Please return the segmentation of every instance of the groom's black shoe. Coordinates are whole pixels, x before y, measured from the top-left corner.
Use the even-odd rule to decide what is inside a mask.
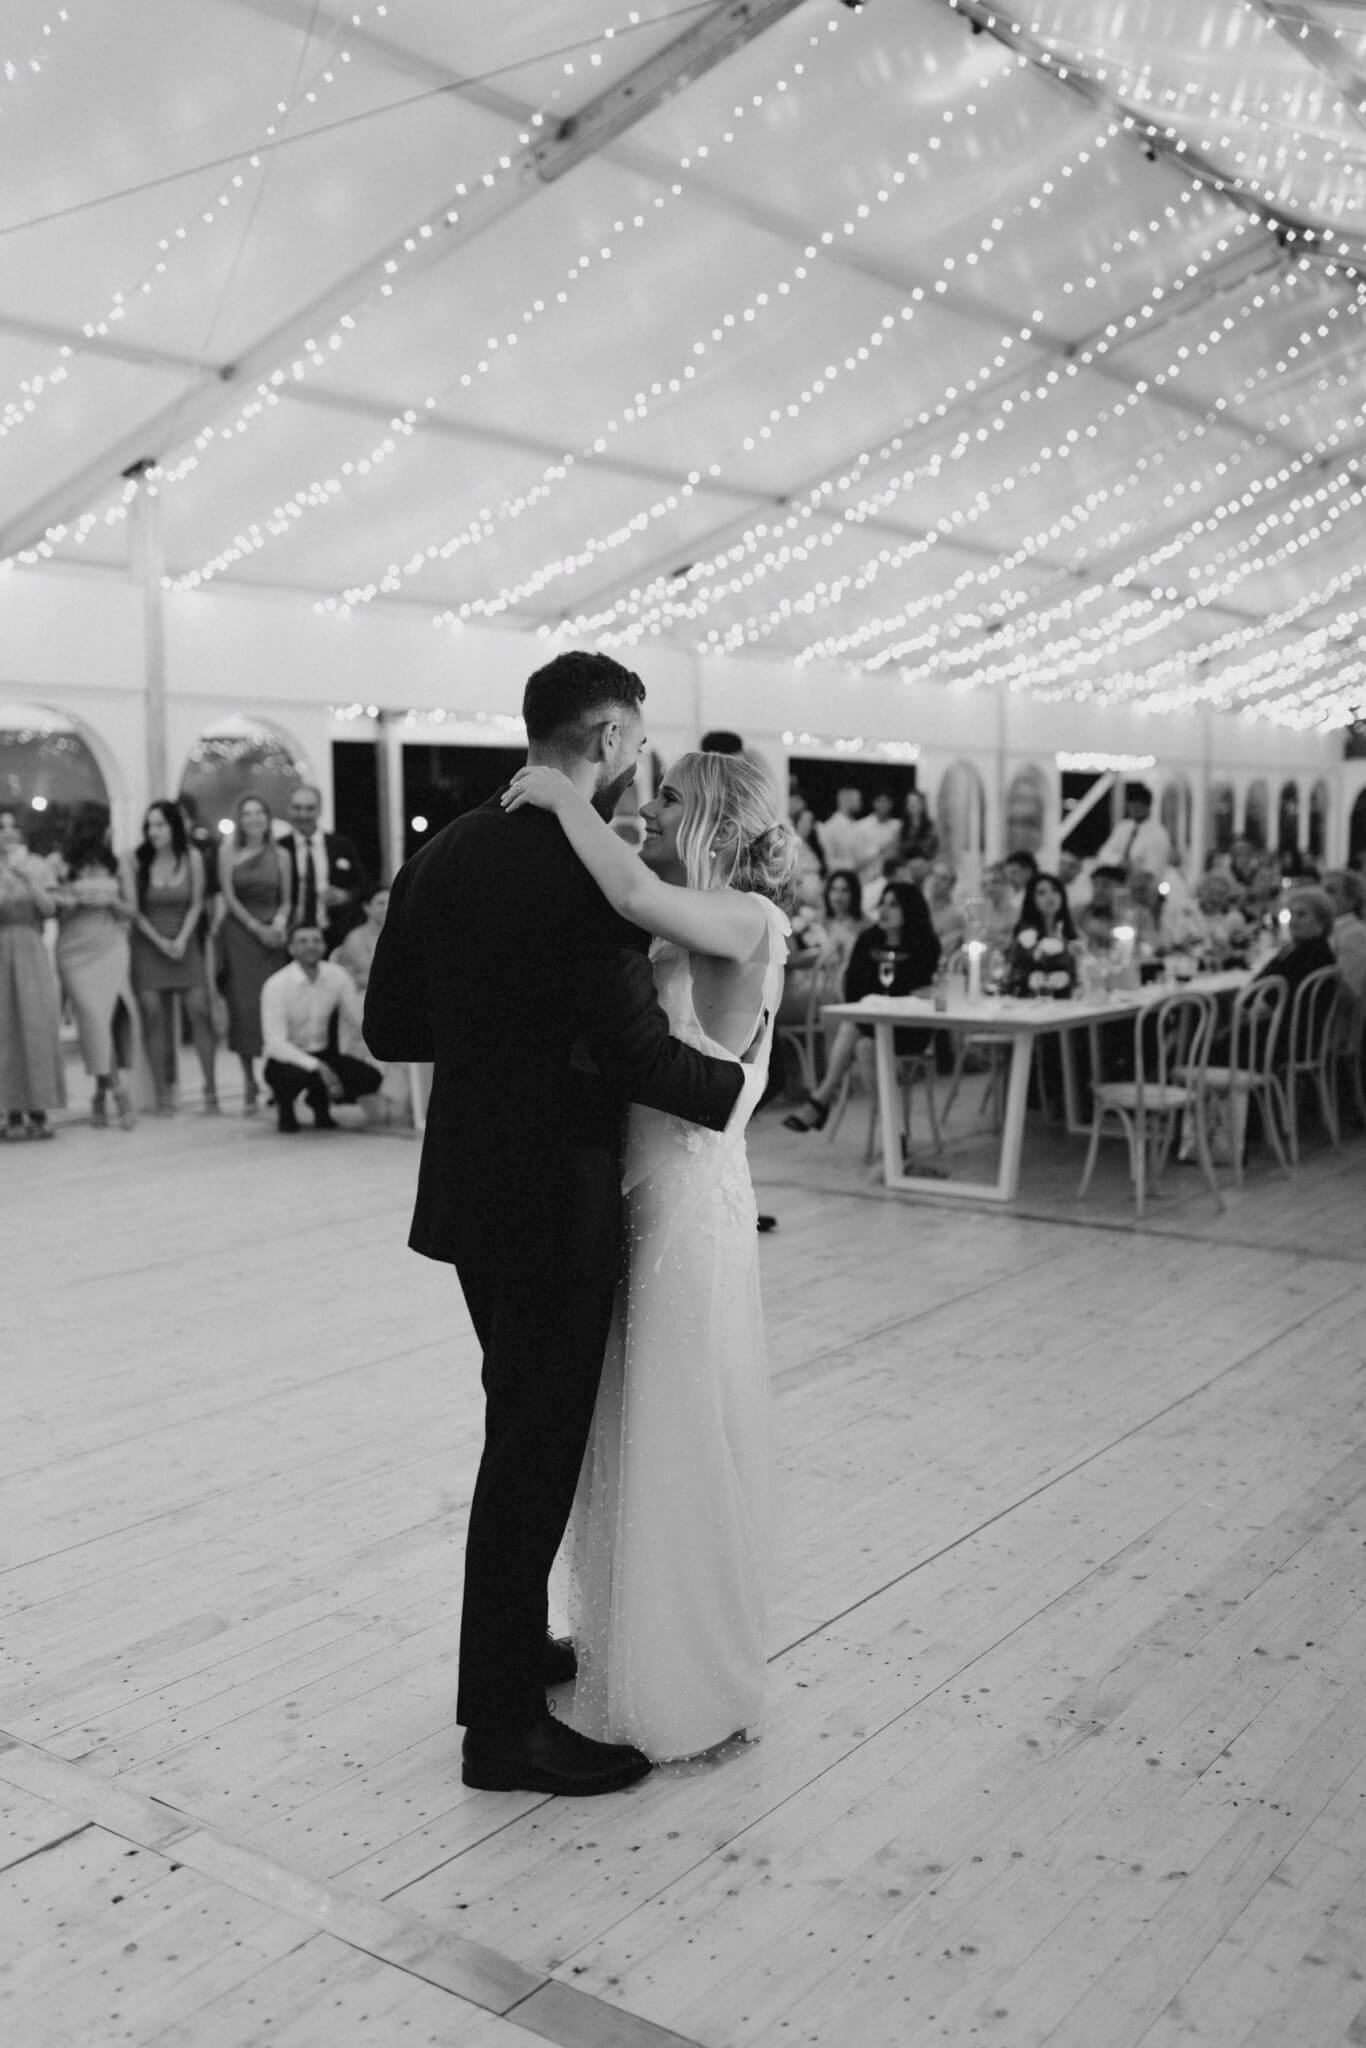
[[[570,1682],[576,1677],[578,1668],[575,1647],[571,1639],[548,1636],[544,1648],[541,1677],[544,1686],[553,1687]]]
[[[522,1790],[561,1795],[589,1796],[620,1791],[649,1774],[651,1761],[632,1746],[601,1743],[579,1733],[547,1714],[528,1729],[511,1734],[467,1730],[462,1743],[462,1781],[472,1788],[502,1791]]]

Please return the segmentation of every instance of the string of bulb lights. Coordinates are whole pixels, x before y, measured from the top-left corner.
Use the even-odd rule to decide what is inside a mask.
[[[898,550],[885,550],[862,565],[839,584],[817,593],[822,600],[836,601],[862,577],[871,582],[882,569],[901,566],[927,552],[940,541],[984,516],[995,500],[1012,492],[1038,472],[1042,458],[1037,456],[1033,462],[1000,478],[970,506],[933,529],[931,533],[908,542]],[[996,574],[1005,573],[1008,567],[1036,552],[1092,514],[1109,496],[1120,494],[1115,486],[1106,491],[1093,493],[1088,501],[1064,514],[1061,521],[1037,537],[1026,542],[1016,556],[1009,558],[995,570]],[[823,642],[803,658],[837,658],[880,634],[879,626],[866,626],[851,634]],[[846,526],[860,523],[870,515],[879,498],[860,500],[843,519],[833,521],[818,542],[829,548]],[[697,618],[707,605],[736,594],[741,585],[733,579],[714,593],[699,592],[685,613],[690,618]],[[1049,397],[1062,388],[1063,375],[1055,370],[1049,372],[1041,384],[1035,386],[1028,396],[1036,400]],[[624,639],[624,644],[632,644],[646,628],[656,628],[662,622],[657,613],[654,619],[639,618],[637,630]],[[785,620],[793,608],[800,608],[804,601],[788,600],[788,607],[773,614],[773,625]],[[635,599],[627,596],[614,610],[617,617],[636,611]],[[591,622],[593,631],[600,631],[612,624],[611,616],[598,615]],[[1006,415],[999,411],[991,428],[975,430],[982,437],[1003,425]],[[794,525],[804,512],[815,507],[815,493],[805,506],[785,524]],[[676,601],[665,599],[665,611],[670,618],[680,609]],[[761,567],[745,572],[751,583],[767,572]],[[718,643],[727,649],[736,643],[733,637],[718,635]],[[1128,398],[1119,407],[1110,409],[1112,416],[1132,407]],[[780,565],[780,550],[776,555],[771,551],[769,560],[774,566]],[[1160,448],[1147,468],[1165,459]],[[1216,330],[1214,347],[1224,338],[1225,329]],[[1222,398],[1217,405],[1216,416],[1226,408],[1228,401]],[[576,630],[582,630],[589,621],[574,621]],[[993,571],[973,572],[989,577]],[[814,609],[814,595],[806,608]],[[731,628],[730,634],[745,630]],[[1150,381],[1156,385],[1160,380],[1156,377]]]
[[[555,593],[565,634],[628,648],[672,634],[708,652],[738,653],[779,643],[785,659],[1113,702],[1248,704],[1257,715],[1337,719],[1362,671],[1340,644],[1357,623],[1352,584],[1330,573],[1362,498],[1351,375],[1330,366],[1333,351],[1360,330],[1361,302],[1340,220],[1303,231],[1284,226],[1283,157],[1308,177],[1361,169],[1349,136],[1291,135],[1272,100],[1181,86],[1039,27],[993,20],[1004,41],[972,46],[980,79],[934,112],[938,127],[984,118],[984,96],[1027,72],[1065,83],[1081,69],[1111,95],[1102,124],[988,222],[980,210],[924,282],[778,390],[763,391],[675,484],[649,487],[569,548],[524,548],[525,563],[481,581],[477,560],[523,522],[533,538],[581,468],[631,451],[631,439],[782,320],[833,295],[829,260],[934,182],[937,133],[803,244],[801,257],[748,280],[725,313],[698,323],[534,478],[317,605],[342,615],[383,598],[417,595],[460,557],[468,594],[434,614],[441,627],[543,616]],[[713,484],[735,500],[754,473],[745,458],[802,447],[808,426],[843,413],[856,383],[877,384],[930,309],[1028,230],[1049,233],[1048,202],[1107,152],[1127,162],[1151,143],[1179,173],[1182,155],[1244,149],[1242,165],[1220,178],[1202,164],[1150,222],[1144,297],[1061,354],[1038,312],[948,364],[942,395],[876,431],[777,506],[749,507],[682,571],[633,572],[650,535],[660,553]],[[358,503],[358,483],[415,448],[445,405],[475,391],[532,337],[573,318],[594,277],[650,242],[705,161],[718,168],[751,109],[748,97],[675,158],[679,174],[611,226],[473,347],[438,386],[243,526],[227,546],[166,580],[181,592],[203,587],[298,534],[318,514]],[[125,518],[140,489],[171,491],[286,411],[287,392],[329,370],[361,321],[395,308],[421,266],[407,264],[455,207],[418,228],[356,304],[260,380],[234,412],[165,464],[47,532],[19,561],[46,560]],[[255,158],[82,328],[101,341],[154,293],[190,240],[220,224],[261,168]],[[1174,650],[1170,643],[1291,564],[1316,578],[1306,601]],[[1138,274],[1139,231],[1130,225],[1049,288],[1062,304],[1105,303],[1107,278]],[[31,421],[72,369],[70,349],[0,403],[0,436]],[[1245,336],[1283,310],[1299,320],[1292,341],[1244,375],[1220,367]],[[1214,286],[1218,307],[1158,358],[1156,334]],[[1085,456],[1085,479],[1021,535],[1018,508],[1034,496],[1053,500]],[[511,149],[455,194],[489,189],[515,168]],[[915,533],[860,541],[931,501]],[[1233,442],[1228,419],[1255,398],[1257,428]],[[790,64],[751,103],[795,87],[804,67]],[[969,543],[984,559],[959,569],[954,549]],[[524,149],[545,118],[542,106],[518,135]],[[886,591],[877,619],[856,601]],[[1314,616],[1333,604],[1337,637]],[[589,576],[603,594],[574,600]]]
[[[309,512],[336,503],[345,491],[344,478],[364,477],[399,453],[449,395],[467,391],[497,366],[501,352],[517,347],[530,330],[572,303],[574,291],[592,271],[615,258],[626,238],[659,226],[659,216],[686,196],[686,185],[676,181],[654,192],[645,206],[615,222],[596,247],[579,251],[556,285],[524,305],[502,332],[487,335],[480,355],[391,421],[387,432],[367,448],[344,458],[331,476],[312,478],[278,503],[262,521],[249,524],[226,548],[176,579],[176,588],[198,588],[292,531]],[[555,485],[582,459],[605,452],[607,435],[620,429],[609,422],[594,438],[604,445],[568,451],[502,516],[516,518],[551,495]],[[736,125],[763,107],[770,97],[787,92],[806,72],[806,63],[799,58],[787,64],[763,91],[732,107],[728,120]],[[680,174],[735,144],[737,129],[733,124],[714,137],[688,146],[676,160]],[[488,511],[457,535],[431,547],[441,560],[490,536],[496,521]],[[280,401],[278,391],[267,386],[230,427],[215,431],[220,442]],[[199,463],[200,448],[167,471],[167,481],[179,482]],[[628,413],[638,420],[648,410],[651,393],[639,393]],[[776,283],[776,297],[786,297],[794,286],[791,278]],[[807,37],[807,50],[817,49],[823,38],[821,30]],[[696,376],[696,363],[688,365],[679,384]],[[540,126],[547,109],[532,116],[531,126]],[[823,26],[827,35],[839,26],[834,21]]]

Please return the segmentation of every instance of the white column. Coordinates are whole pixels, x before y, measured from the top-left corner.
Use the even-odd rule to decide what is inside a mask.
[[[168,769],[166,694],[166,659],[163,574],[164,570],[163,500],[154,485],[149,485],[142,473],[147,464],[139,464],[130,479],[135,486],[129,507],[129,570],[131,580],[140,587],[142,598],[144,685],[144,757],[148,801],[174,794],[165,786]]]
[[[376,721],[380,757],[378,789],[381,851],[387,878],[391,881],[404,861],[405,827],[402,744],[399,729],[404,713],[380,711]]]

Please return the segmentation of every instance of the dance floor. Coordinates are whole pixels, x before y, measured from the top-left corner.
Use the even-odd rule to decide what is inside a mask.
[[[478,1443],[477,1360],[453,1278],[403,1249],[416,1148],[405,1136],[354,1132],[279,1139],[265,1120],[148,1119],[131,1135],[68,1121],[55,1143],[0,1149],[5,1286],[0,1807],[4,1821],[0,2037],[14,2048],[393,2048],[407,2044],[885,2048],[974,2043],[993,2048],[1322,2048],[1366,2037],[1366,1138],[1335,1154],[1315,1134],[1293,1185],[1262,1160],[1219,1216],[1196,1174],[1176,1167],[1138,1228],[1113,1147],[1083,1205],[1076,1142],[1036,1133],[1018,1209],[995,1214],[889,1198],[867,1179],[860,1108],[835,1140],[792,1138],[766,1110],[755,1133],[756,1180],[780,1227],[761,1243],[772,1352],[782,1520],[768,1720],[761,1741],[599,1801],[465,1792],[453,1714],[461,1536]]]

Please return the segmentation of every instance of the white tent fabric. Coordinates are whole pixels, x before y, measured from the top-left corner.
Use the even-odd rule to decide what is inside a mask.
[[[0,29],[0,554],[13,565],[124,562],[134,494],[158,495],[169,584],[282,587],[330,610],[419,602],[437,619],[561,630],[619,652],[664,644],[1153,709],[1210,705],[1313,730],[1348,724],[1361,708],[1366,561],[1359,544],[1366,278],[1366,26],[1358,7],[1310,0],[1033,0],[1027,21],[972,0],[736,0],[677,6],[665,0],[527,0],[513,9],[437,0],[134,0],[9,0]]]

